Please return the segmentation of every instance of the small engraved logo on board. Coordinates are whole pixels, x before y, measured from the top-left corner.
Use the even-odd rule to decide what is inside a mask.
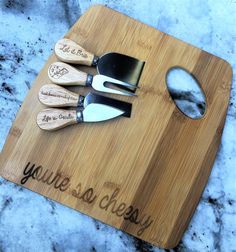
[[[88,37],[88,33],[86,29],[79,28],[78,31],[78,33],[81,37],[86,38]]]
[[[151,50],[152,48],[152,46],[144,41],[139,39],[137,42],[138,46],[142,47],[144,49]]]
[[[22,132],[22,130],[20,130],[20,129],[16,127],[12,127],[11,131],[10,129],[10,134],[13,136],[17,137],[21,136]]]
[[[116,183],[110,181],[106,181],[104,184],[105,187],[110,188],[120,188],[120,185]]]

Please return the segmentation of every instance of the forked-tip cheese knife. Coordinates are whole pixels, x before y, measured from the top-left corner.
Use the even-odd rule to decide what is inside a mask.
[[[94,76],[81,71],[65,63],[61,62],[55,62],[49,66],[48,71],[48,75],[50,80],[54,83],[61,85],[73,85],[88,86],[92,86],[96,90],[102,92],[130,96],[136,96],[135,94],[128,91],[122,90],[123,87],[127,87],[129,88],[136,89],[137,87],[131,84],[127,83],[102,75],[96,75]],[[113,87],[111,88],[107,86]]]
[[[99,74],[105,75],[134,85],[137,85],[141,75],[145,62],[139,60],[133,57],[126,55],[114,52],[110,52],[103,55],[99,57],[87,51],[82,47],[75,42],[69,39],[64,38],[58,41],[55,46],[55,54],[61,61],[74,64],[78,64],[92,66],[96,66]]]

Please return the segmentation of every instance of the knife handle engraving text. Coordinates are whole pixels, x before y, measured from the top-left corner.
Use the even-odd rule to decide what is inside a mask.
[[[68,64],[61,62],[55,62],[49,66],[48,71],[48,76],[52,82],[57,84],[60,85],[78,85],[85,86],[86,84],[88,74],[75,68]]]
[[[80,56],[86,59],[87,58],[88,58],[87,52],[86,54],[82,49],[78,48],[74,49],[76,48],[71,48],[71,46],[66,44],[61,44],[61,47],[59,47],[59,51],[60,50],[64,53],[68,54],[69,55],[73,55]]]
[[[38,96],[40,102],[45,105],[51,107],[75,107],[78,105],[79,99],[79,95],[64,88],[55,84],[45,84],[47,85],[43,85],[40,90]]]
[[[55,53],[56,55],[61,61],[69,63],[78,64],[84,65],[91,66],[95,55],[87,51],[82,47],[75,42],[69,39],[62,39],[58,41],[55,46]]]
[[[40,128],[46,130],[50,131],[58,129],[65,127],[69,125],[75,124],[77,123],[77,119],[76,110],[66,110],[60,109],[48,108],[38,113],[37,119],[37,123]]]

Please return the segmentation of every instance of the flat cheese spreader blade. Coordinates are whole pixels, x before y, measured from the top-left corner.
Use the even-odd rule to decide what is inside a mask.
[[[114,52],[109,52],[99,57],[87,51],[82,47],[75,42],[69,39],[64,38],[58,41],[55,46],[55,53],[58,58],[62,61],[67,63],[84,65],[93,66],[97,66],[97,70],[99,74],[105,75],[119,80],[125,82],[135,85],[137,85],[139,81],[145,62],[139,60],[133,57],[127,55]]]

